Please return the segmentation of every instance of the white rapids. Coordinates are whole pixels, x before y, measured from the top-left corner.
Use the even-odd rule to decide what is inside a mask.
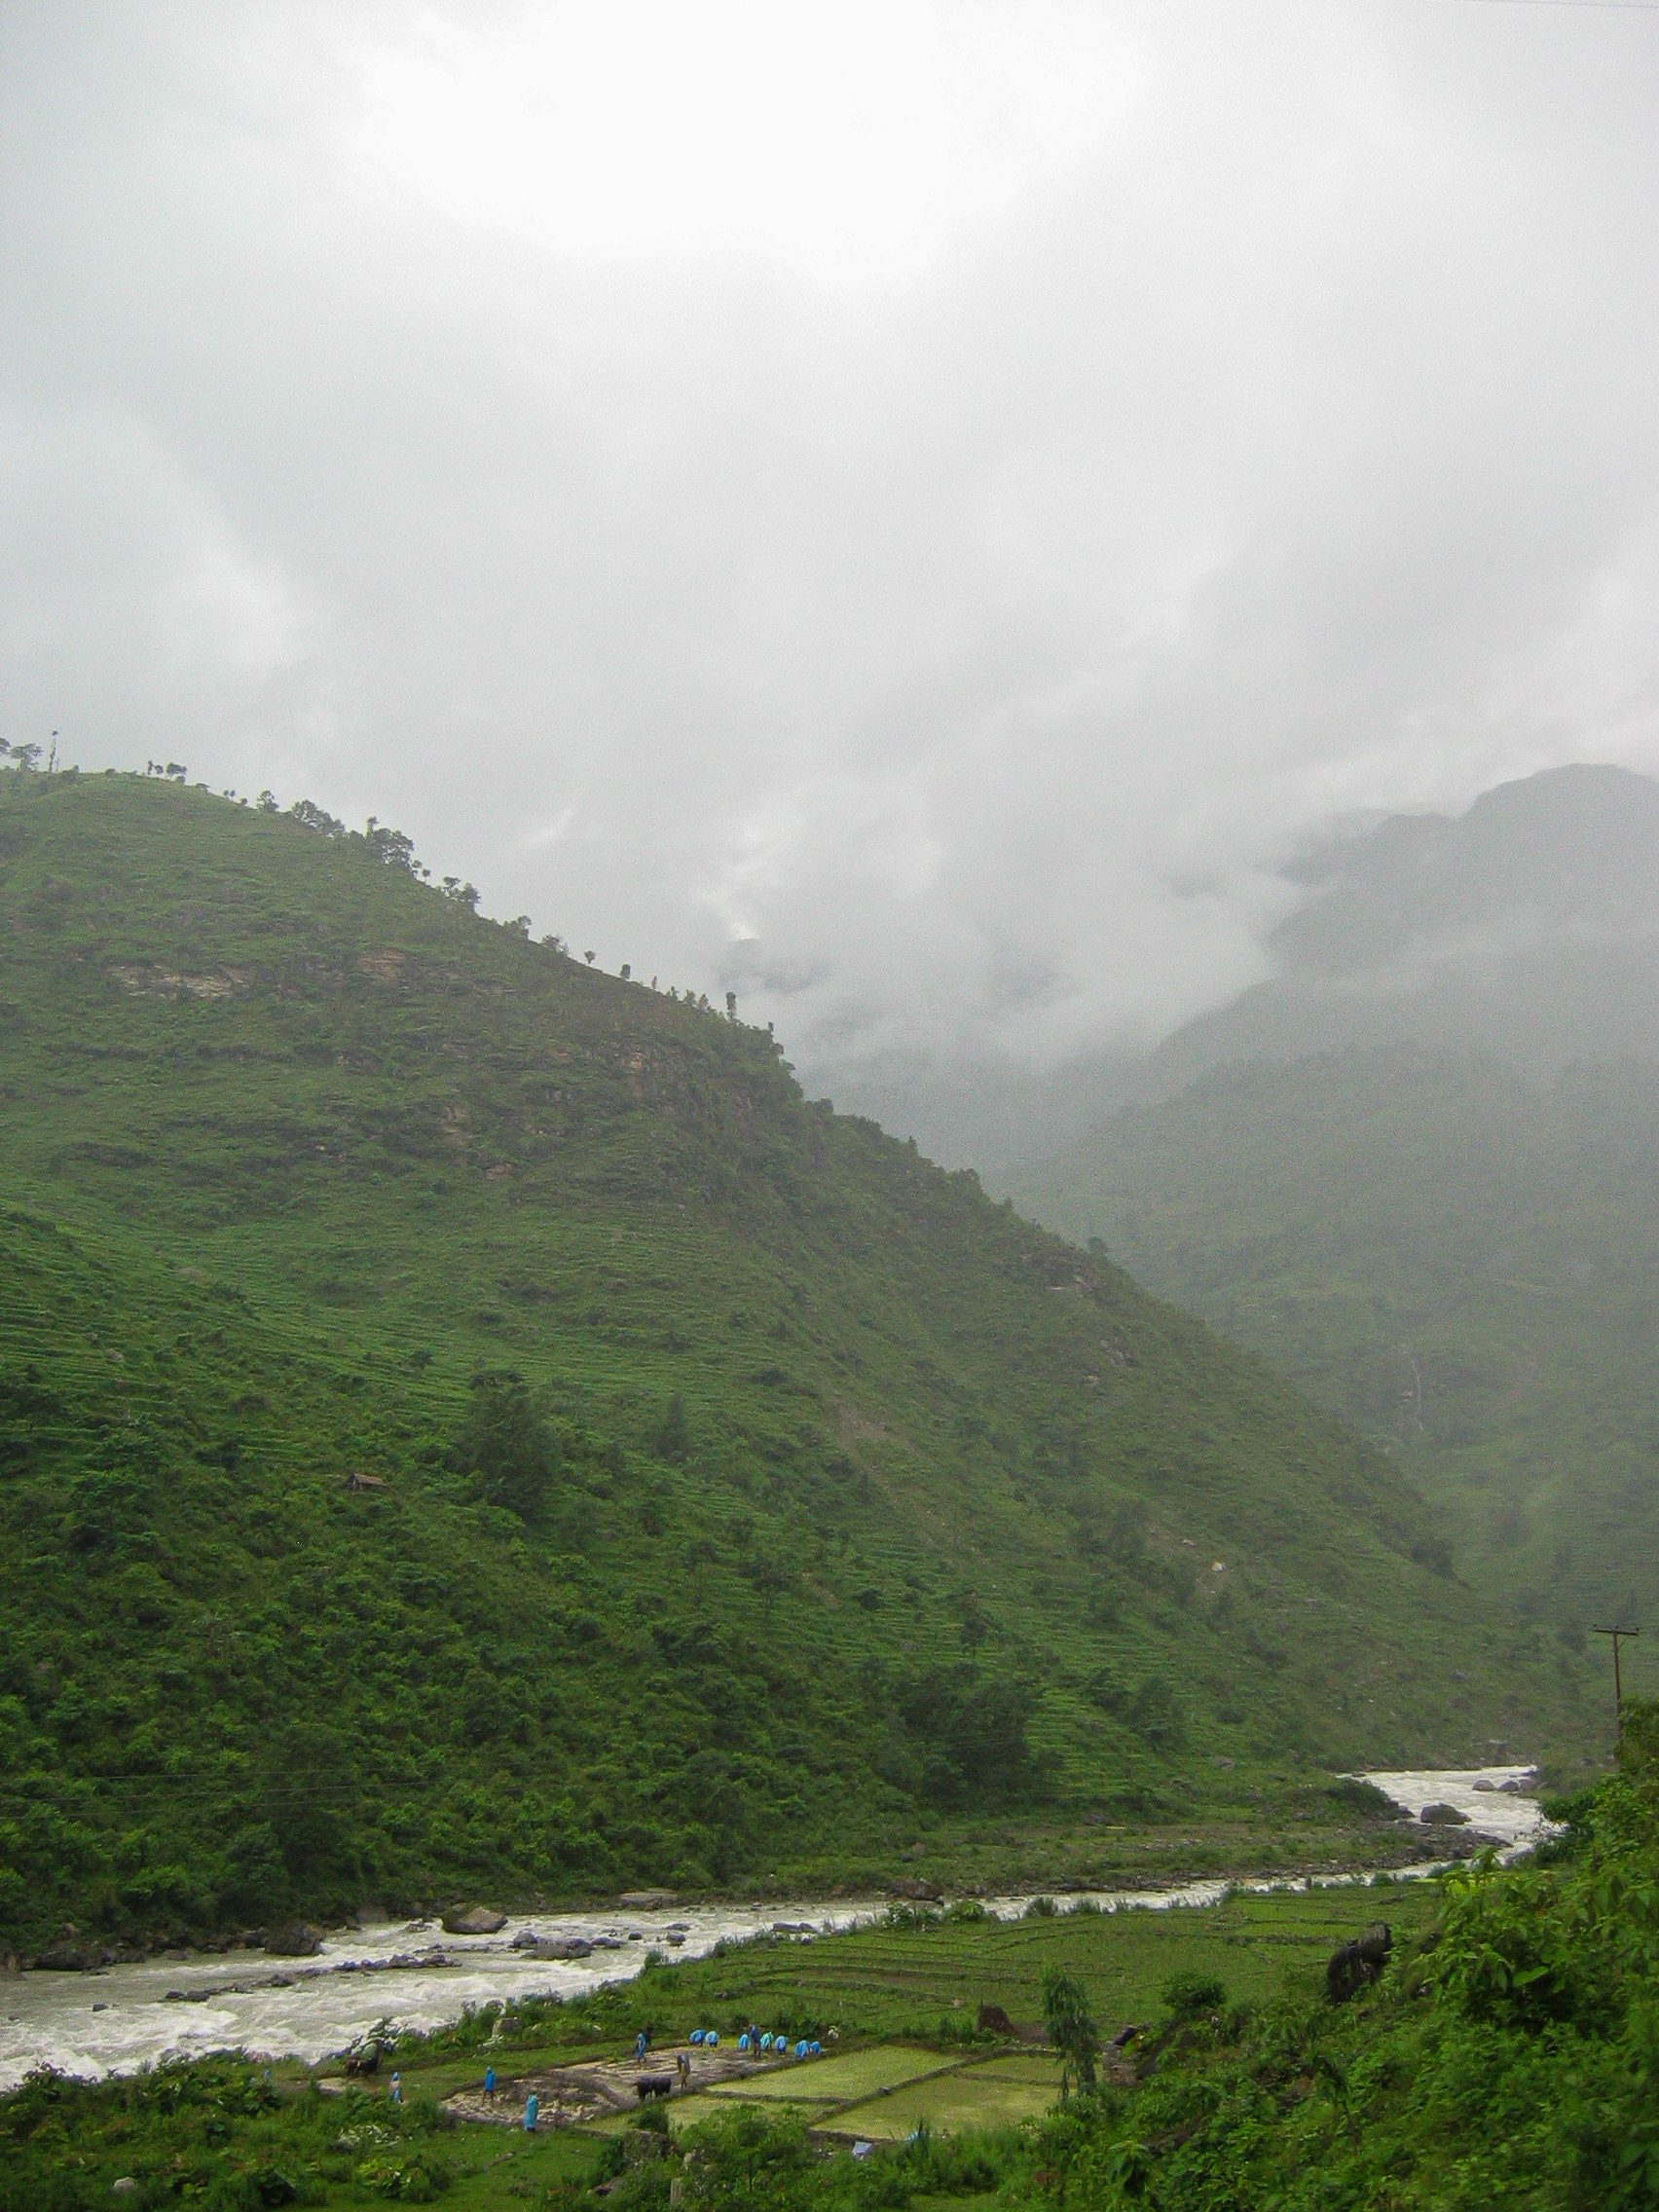
[[[88,1973],[34,1972],[0,1982],[0,2093],[42,2067],[84,2079],[129,2073],[165,2061],[229,2050],[313,2063],[351,2045],[384,2022],[417,2033],[440,2028],[470,2008],[535,1995],[569,1999],[637,1975],[652,1949],[669,1961],[706,1956],[715,1946],[781,1931],[799,1940],[870,1922],[888,1909],[885,1899],[545,1914],[512,1918],[497,1936],[448,1936],[430,1922],[383,1922],[329,1934],[315,1958],[284,1961],[258,1952],[180,1953]],[[1532,1768],[1508,1767],[1370,1774],[1368,1778],[1415,1817],[1428,1804],[1451,1804],[1466,1815],[1469,1832],[1511,1858],[1551,1831],[1534,1798],[1523,1792],[1535,1780]],[[1214,1879],[1161,1890],[1050,1893],[1062,1912],[1088,1901],[1104,1911],[1215,1904],[1231,1889],[1271,1890],[1273,1882]],[[583,1961],[552,1961],[511,1947],[526,1930],[546,1938],[578,1936],[597,1946]],[[1034,1892],[986,1899],[985,1909],[1001,1920],[1019,1918]],[[1364,1882],[1358,1875],[1313,1877],[1319,1883]],[[1437,1871],[1419,1865],[1400,1874]]]

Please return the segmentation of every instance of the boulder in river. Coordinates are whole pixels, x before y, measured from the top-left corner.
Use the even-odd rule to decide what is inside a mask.
[[[467,1936],[487,1936],[499,1932],[506,1924],[506,1914],[480,1905],[464,1906],[457,1905],[442,1916],[442,1927],[446,1934]]]
[[[942,1893],[937,1884],[920,1876],[900,1876],[889,1882],[889,1892],[893,1897],[915,1901],[938,1902]]]
[[[513,1936],[510,1947],[513,1951],[531,1954],[538,1959],[555,1960],[581,1959],[590,1955],[595,1947],[594,1943],[578,1936],[541,1936],[530,1929],[523,1929]]]
[[[319,1931],[305,1923],[293,1922],[272,1927],[265,1938],[264,1949],[268,1955],[279,1957],[308,1957],[316,1955],[320,1951],[322,1938]]]
[[[1468,1816],[1451,1803],[1439,1802],[1423,1806],[1419,1818],[1420,1824],[1433,1825],[1465,1826],[1469,1825]]]
[[[672,1906],[676,1900],[676,1893],[666,1889],[647,1889],[620,1894],[617,1901],[620,1905],[637,1910],[652,1910]]]

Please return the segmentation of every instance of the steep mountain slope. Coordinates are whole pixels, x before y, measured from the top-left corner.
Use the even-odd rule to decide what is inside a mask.
[[[1613,1616],[1650,1618],[1659,1600],[1659,786],[1616,770],[1571,770],[1495,791],[1460,819],[1391,822],[1315,864],[1318,897],[1280,936],[1280,977],[1171,1041],[1140,1074],[1148,1098],[1062,1156],[1006,1178],[1020,1203],[1072,1235],[1100,1236],[1130,1271],[1252,1347],[1390,1450],[1447,1514],[1460,1567],[1577,1647],[1586,1627]]]
[[[137,778],[0,778],[0,1071],[6,1210],[0,1230],[0,1936],[25,1940],[63,1917],[220,1919],[359,1899],[840,1876],[886,1868],[914,1838],[963,1871],[1132,1863],[1137,1823],[1191,1860],[1339,1813],[1309,1782],[1316,1764],[1468,1756],[1495,1736],[1568,1738],[1578,1699],[1448,1579],[1429,1515],[1392,1468],[1246,1356],[898,1143],[803,1100],[769,1038],[682,999],[601,976],[420,884],[396,846]]]

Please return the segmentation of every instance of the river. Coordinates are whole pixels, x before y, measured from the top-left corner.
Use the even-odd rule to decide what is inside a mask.
[[[534,1994],[569,1997],[636,1975],[652,1948],[671,1960],[704,1956],[718,1944],[783,1930],[800,1938],[851,1927],[886,1912],[885,1898],[756,1906],[730,1904],[640,1911],[626,1908],[511,1918],[498,1935],[473,1937],[444,1935],[435,1923],[401,1920],[332,1932],[314,1958],[283,1962],[253,1951],[179,1953],[90,1973],[31,1972],[0,1982],[0,2091],[14,2087],[38,2066],[90,2080],[223,2049],[313,2062],[350,2046],[384,2020],[417,2032],[439,2028],[470,2007]],[[1429,1804],[1451,1804],[1465,1815],[1471,1832],[1508,1856],[1524,1850],[1548,1828],[1535,1798],[1526,1793],[1534,1770],[1510,1767],[1369,1774],[1368,1778],[1414,1817]],[[1216,1902],[1229,1888],[1270,1889],[1272,1883],[1214,1880],[1161,1890],[1087,1894],[1103,1909],[1157,1909]],[[543,1938],[579,1937],[597,1946],[586,1960],[553,1962],[511,1947],[526,1930]],[[982,1900],[995,1917],[1017,1919],[1032,1899],[1026,1892]],[[1053,1894],[1061,1910],[1080,1902],[1084,1894]],[[1318,1877],[1334,1884],[1364,1875]]]

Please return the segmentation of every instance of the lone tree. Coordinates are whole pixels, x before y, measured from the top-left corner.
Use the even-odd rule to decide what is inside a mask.
[[[451,1449],[450,1463],[455,1472],[471,1477],[478,1494],[488,1503],[503,1507],[529,1522],[537,1518],[556,1480],[561,1462],[557,1442],[523,1378],[513,1371],[483,1372],[472,1379],[469,1413]]]
[[[1099,2039],[1085,1990],[1079,1982],[1053,1968],[1044,1972],[1042,1991],[1046,2032],[1051,2046],[1062,2055],[1061,2094],[1068,2098],[1073,2089],[1091,2091],[1096,2084]]]

